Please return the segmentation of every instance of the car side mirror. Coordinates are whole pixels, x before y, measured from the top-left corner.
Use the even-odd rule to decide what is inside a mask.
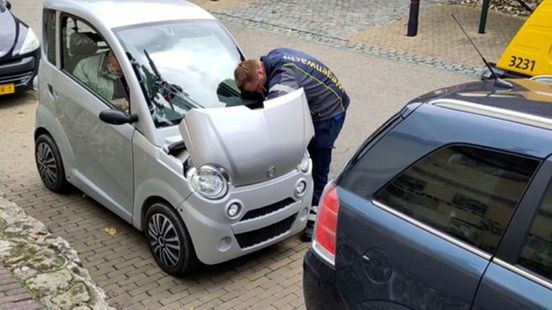
[[[10,2],[9,1],[5,1],[5,5],[8,10],[12,9],[10,8],[12,7]]]
[[[105,110],[101,112],[100,111],[99,117],[103,122],[114,125],[130,124],[138,121],[138,115],[134,114],[128,115],[121,111],[109,109],[110,110]]]

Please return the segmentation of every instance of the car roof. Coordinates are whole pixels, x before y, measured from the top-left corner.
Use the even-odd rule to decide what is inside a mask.
[[[46,0],[44,7],[50,9],[59,10],[77,15],[79,17],[99,20],[108,28],[114,28],[124,26],[154,22],[177,20],[215,19],[211,14],[196,5],[183,0],[157,0],[153,1],[143,0]]]
[[[482,81],[463,84],[439,90],[419,98],[427,97],[426,103],[441,107],[479,114],[552,130],[552,84],[537,81],[528,79],[510,79],[509,82],[513,85],[512,89],[495,86],[494,81]]]

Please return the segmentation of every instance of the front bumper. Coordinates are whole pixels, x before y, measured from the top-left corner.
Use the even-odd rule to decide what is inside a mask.
[[[237,188],[231,188],[229,194],[221,200],[209,201],[194,192],[178,209],[189,231],[197,256],[201,262],[209,265],[221,263],[256,251],[281,241],[300,232],[305,228],[312,198],[313,186],[311,174],[294,171],[275,179],[263,183]],[[238,215],[231,219],[226,212],[228,206],[233,203],[239,203],[242,207]],[[296,184],[302,180],[306,181],[307,189],[300,197],[295,194]]]
[[[18,92],[30,89],[33,85],[33,78],[37,75],[40,57],[40,49],[37,50],[27,55],[19,57],[5,57],[0,60],[0,85],[11,84],[15,84],[15,91]]]
[[[336,270],[320,259],[311,249],[305,254],[303,265],[303,290],[306,308],[310,310],[325,309],[331,310],[338,309],[344,309],[345,306],[338,292],[336,284]]]

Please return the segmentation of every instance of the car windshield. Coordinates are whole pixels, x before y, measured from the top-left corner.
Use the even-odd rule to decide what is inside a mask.
[[[233,79],[233,71],[242,58],[237,47],[222,27],[215,21],[181,21],[183,22],[157,23],[123,28],[116,31],[118,37],[128,54],[147,101],[156,127],[177,126],[191,108],[205,108],[241,105],[249,103],[240,98],[240,93]]]

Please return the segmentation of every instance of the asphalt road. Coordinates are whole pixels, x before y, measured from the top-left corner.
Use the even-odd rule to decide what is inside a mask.
[[[257,58],[275,47],[288,47],[302,50],[315,56],[322,61],[337,74],[352,100],[351,104],[342,133],[337,142],[332,167],[332,175],[337,171],[348,157],[368,135],[412,98],[434,89],[471,80],[472,77],[412,64],[407,64],[346,50],[331,47],[286,36],[230,24],[226,24],[228,28],[248,57]],[[41,24],[41,12],[42,0],[11,0],[13,12],[21,19],[27,23],[39,33]]]

